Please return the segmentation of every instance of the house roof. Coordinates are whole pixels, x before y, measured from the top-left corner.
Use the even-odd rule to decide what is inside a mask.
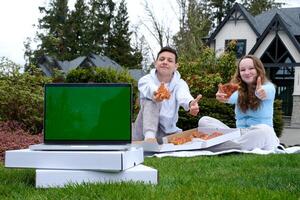
[[[271,10],[255,16],[255,19],[257,23],[257,28],[261,35],[263,32],[270,23],[277,13],[282,19],[283,23],[285,23],[287,28],[292,35],[300,35],[300,7],[296,7],[298,8],[289,8],[273,9]]]
[[[237,3],[235,3],[233,7],[229,12],[228,14],[221,23],[211,35],[209,39],[209,43],[212,42],[221,29],[226,23],[234,12],[239,11],[245,18],[253,30],[256,34],[258,38],[264,33],[269,25],[274,19],[276,15],[279,15],[281,19],[285,29],[290,35],[295,36],[300,35],[300,7],[294,8],[289,8],[273,9],[265,12],[256,16],[252,16],[241,4]]]
[[[58,64],[55,59],[49,56],[45,55],[41,57],[38,61],[38,65],[46,76],[52,76],[53,72],[53,67],[58,66]]]
[[[80,56],[82,57],[79,57],[71,61],[57,61],[58,64],[62,70],[66,73],[67,73],[73,69],[77,68],[82,63],[86,57],[84,56]]]
[[[77,58],[70,61],[60,61],[52,57],[46,55],[41,57],[38,62],[39,67],[40,67],[45,74],[45,75],[50,76],[52,75],[52,68],[56,67],[56,68],[60,69],[64,72],[67,73],[73,69],[75,69],[79,67],[87,66],[94,66],[98,67],[111,68],[117,70],[117,71],[122,70],[122,67],[117,63],[106,56],[104,56],[93,54],[91,54],[87,56],[81,56]]]
[[[260,36],[258,40],[254,46],[250,51],[249,53],[252,54],[254,53],[263,41],[270,31],[271,30],[273,29],[276,23],[284,30],[299,52],[300,52],[300,46],[292,32],[290,30],[290,25],[285,22],[281,16],[277,12],[272,19],[272,20],[265,29],[261,36]]]
[[[90,57],[90,61],[95,65],[93,66],[100,66],[104,68],[112,68],[118,71],[120,71],[124,69],[117,63],[106,56],[103,56],[94,54],[90,54],[89,59]]]
[[[65,73],[67,73],[74,69],[78,68],[79,67],[89,67],[94,66],[104,68],[109,68],[113,69],[117,71],[121,71],[125,69],[116,62],[109,58],[110,57],[100,55],[92,54],[92,53],[87,56],[81,56],[77,58],[70,61],[60,61],[55,59],[55,58],[45,55],[40,58],[38,62],[38,66],[42,69],[43,73],[47,76],[52,76],[53,74],[53,68],[57,68],[61,70]],[[138,80],[143,76],[145,75],[145,72],[141,69],[129,69],[128,71],[131,76],[136,80]]]
[[[132,69],[128,70],[129,74],[136,80],[138,81],[142,76],[146,75],[146,72],[144,70],[140,69]]]
[[[239,3],[235,3],[233,7],[230,10],[222,22],[219,24],[214,32],[212,32],[211,36],[209,36],[208,44],[209,43],[210,43],[214,40],[216,36],[226,23],[228,21],[232,18],[231,17],[236,11],[241,13],[241,14],[245,19],[256,34],[258,36],[260,35],[257,29],[257,26],[255,18],[240,4]]]

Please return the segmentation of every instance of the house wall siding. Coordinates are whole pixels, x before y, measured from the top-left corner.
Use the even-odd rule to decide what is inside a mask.
[[[216,43],[215,48],[216,54],[219,55],[224,52],[225,46],[225,40],[236,39],[245,39],[247,40],[246,45],[246,55],[250,51],[256,42],[256,35],[255,33],[247,22],[246,20],[240,20],[235,23],[234,21],[227,21],[225,25],[223,27],[218,33],[215,38]]]

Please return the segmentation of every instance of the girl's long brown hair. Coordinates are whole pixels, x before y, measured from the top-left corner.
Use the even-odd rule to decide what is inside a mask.
[[[257,77],[260,76],[262,84],[263,84],[268,81],[265,71],[263,63],[256,57],[252,55],[246,55],[239,60],[233,79],[233,83],[234,82],[239,84],[239,88],[238,90],[239,94],[238,99],[238,105],[241,110],[241,111],[245,113],[248,109],[257,110],[261,104],[261,100],[255,96],[256,84],[256,82],[252,85],[250,87],[241,79],[239,67],[240,63],[242,60],[247,58],[252,59],[254,66],[257,71]]]

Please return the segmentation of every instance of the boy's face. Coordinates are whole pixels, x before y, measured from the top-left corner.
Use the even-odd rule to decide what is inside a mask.
[[[178,66],[175,60],[175,54],[172,53],[167,51],[163,51],[165,52],[160,53],[155,63],[155,66],[157,71],[160,76],[168,76],[172,75],[174,71],[178,68]]]

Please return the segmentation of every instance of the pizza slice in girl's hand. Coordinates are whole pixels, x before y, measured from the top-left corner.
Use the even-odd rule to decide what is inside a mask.
[[[233,93],[237,90],[238,90],[239,86],[238,84],[232,83],[227,83],[225,84],[220,84],[218,85],[219,91],[226,94],[227,96],[228,99],[232,94]]]
[[[165,86],[164,83],[161,83],[161,84],[158,89],[155,93],[155,98],[162,101],[162,100],[167,99],[169,99],[171,95],[169,91]]]

